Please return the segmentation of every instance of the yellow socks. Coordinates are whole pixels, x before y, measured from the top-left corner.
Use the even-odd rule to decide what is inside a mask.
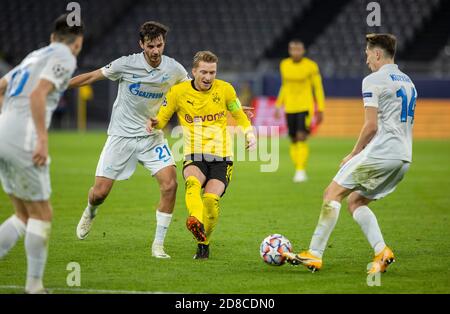
[[[210,237],[217,224],[219,213],[219,196],[215,194],[209,193],[204,193],[203,198],[204,211],[203,216],[203,221],[207,237],[207,241],[200,243],[208,245],[210,240]]]
[[[219,201],[220,197],[218,195],[210,193],[205,193],[201,197],[201,190],[202,188],[200,182],[197,178],[192,176],[187,177],[185,182],[186,186],[185,199],[187,208],[190,216],[196,217],[204,226],[207,239],[205,242],[199,242],[199,243],[208,245],[210,237],[214,229],[217,224],[219,213]]]
[[[186,186],[185,196],[185,200],[188,211],[189,212],[189,216],[193,216],[197,218],[201,223],[204,223],[203,214],[203,207],[204,207],[201,195],[201,190],[202,188],[200,182],[197,178],[193,176],[186,177],[185,187]]]
[[[309,148],[308,143],[304,142],[299,141],[301,142],[291,143],[290,146],[290,156],[295,166],[296,170],[305,170],[309,154]]]
[[[305,170],[307,161],[309,156],[309,147],[307,143],[305,142],[295,142],[297,143],[291,145],[295,145],[296,157],[296,161],[294,162],[296,170]]]
[[[295,166],[297,165],[297,155],[298,157],[297,148],[297,143],[291,143],[290,146],[290,155],[291,159]]]

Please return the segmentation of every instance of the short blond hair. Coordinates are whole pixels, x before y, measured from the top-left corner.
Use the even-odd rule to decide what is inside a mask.
[[[213,63],[218,63],[218,58],[213,52],[209,51],[200,51],[196,53],[193,59],[193,68],[194,68],[198,67],[200,62]]]

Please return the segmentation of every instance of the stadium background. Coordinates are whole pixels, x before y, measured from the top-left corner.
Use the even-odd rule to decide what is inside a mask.
[[[103,207],[90,238],[82,242],[76,239],[75,228],[86,202],[86,192],[92,183],[97,161],[106,137],[106,129],[117,87],[116,83],[106,80],[93,84],[93,98],[87,101],[86,116],[88,133],[71,132],[84,127],[78,90],[67,91],[54,118],[50,135],[51,170],[55,213],[45,285],[56,293],[160,292],[211,293],[449,293],[449,212],[450,196],[446,193],[450,172],[450,0],[381,0],[381,27],[367,27],[367,0],[164,0],[159,1],[79,0],[86,29],[85,45],[78,62],[80,73],[98,68],[123,55],[138,52],[138,27],[146,20],[157,20],[170,26],[166,54],[177,59],[190,71],[191,57],[197,50],[210,49],[220,56],[219,78],[230,80],[238,91],[242,102],[257,106],[256,124],[274,124],[271,105],[280,85],[278,67],[280,59],[286,56],[288,39],[295,37],[305,40],[307,56],[318,62],[323,78],[326,100],[325,120],[311,140],[310,181],[302,186],[291,183],[293,168],[289,159],[287,138],[280,140],[280,167],[275,173],[261,173],[259,162],[236,162],[233,183],[221,203],[221,217],[215,236],[211,259],[205,264],[191,260],[196,246],[184,225],[186,216],[181,175],[178,170],[179,187],[173,222],[166,241],[167,252],[173,257],[169,262],[152,259],[149,246],[155,227],[154,210],[159,194],[155,183],[141,166],[130,180],[119,182]],[[397,61],[401,68],[413,78],[419,94],[415,119],[414,163],[407,177],[392,196],[373,204],[386,238],[396,251],[399,260],[382,280],[382,287],[369,287],[366,282],[365,267],[371,252],[366,240],[350,216],[342,213],[329,247],[324,271],[313,275],[302,269],[287,267],[275,268],[263,264],[258,253],[259,243],[270,233],[281,233],[289,238],[297,251],[307,246],[316,223],[323,190],[335,173],[340,161],[349,151],[362,124],[361,79],[369,73],[365,64],[364,37],[367,32],[393,32],[399,39]],[[68,1],[57,0],[35,1],[30,0],[10,1],[0,0],[0,75],[22,60],[28,52],[47,44],[52,22],[66,7]],[[26,266],[22,241],[0,264],[0,293],[22,293]],[[67,287],[68,262],[80,262],[82,269],[81,287]],[[0,222],[11,216],[11,205],[6,195],[0,191]]]
[[[292,38],[302,38],[307,48],[307,56],[319,63],[326,95],[326,122],[317,132],[323,136],[356,136],[362,121],[360,94],[361,79],[368,74],[364,56],[365,34],[369,32],[390,32],[398,36],[397,62],[415,81],[419,95],[415,133],[416,138],[450,138],[450,41],[450,1],[438,0],[379,0],[381,7],[381,26],[368,27],[366,22],[368,1],[364,0],[176,0],[146,1],[100,0],[94,1],[80,0],[81,14],[86,26],[85,45],[78,62],[78,73],[96,69],[123,55],[139,52],[138,39],[138,26],[148,20],[157,20],[171,27],[165,53],[179,61],[190,71],[192,57],[197,50],[211,50],[220,57],[219,77],[231,81],[239,93],[242,102],[257,106],[255,124],[280,125],[284,131],[283,121],[274,121],[272,117],[273,97],[277,95],[280,84],[278,67],[280,59],[287,56],[287,43]],[[53,19],[66,9],[67,1],[53,0],[39,1],[1,1],[0,20],[0,75],[23,59],[28,52],[47,44]],[[105,81],[93,84],[93,97],[87,103],[87,108],[79,107],[79,91],[67,91],[55,115],[52,127],[65,129],[84,128],[86,116],[88,129],[106,129],[116,92],[116,82]]]

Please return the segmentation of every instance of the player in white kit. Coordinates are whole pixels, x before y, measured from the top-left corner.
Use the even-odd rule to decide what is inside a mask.
[[[48,137],[47,130],[50,124],[52,115],[57,106],[60,96],[66,89],[76,66],[76,57],[82,48],[83,26],[68,26],[67,15],[62,15],[55,22],[54,29],[51,35],[51,44],[43,48],[33,51],[23,61],[0,80],[0,95],[4,96],[0,121],[0,179],[4,190],[10,198],[15,208],[15,213],[0,226],[0,259],[4,257],[20,238],[25,235],[25,249],[27,257],[27,275],[25,293],[47,293],[42,284],[47,255],[52,216],[52,208],[50,202],[51,189],[49,172],[50,158],[48,154]]]
[[[340,169],[325,191],[320,218],[312,238],[308,251],[297,254],[290,253],[286,254],[287,260],[293,264],[302,264],[314,272],[322,268],[322,256],[326,247],[329,237],[337,222],[342,201],[347,195],[348,208],[354,219],[358,223],[373,249],[375,257],[368,271],[369,274],[385,272],[388,265],[395,261],[394,253],[385,243],[376,218],[374,214],[367,205],[372,201],[382,198],[393,192],[407,171],[412,160],[412,132],[417,92],[413,83],[407,75],[400,71],[394,61],[396,46],[396,38],[389,34],[370,34],[365,37],[367,42],[366,53],[368,66],[373,73],[367,76],[362,82],[362,93],[365,110],[365,122],[358,140],[351,153],[343,159]]]
[[[156,212],[156,218],[157,224],[154,241],[152,245],[152,256],[159,258],[171,258],[164,250],[164,239],[171,220],[174,207],[177,187],[175,164],[172,154],[162,131],[154,131],[150,133],[146,130],[146,121],[151,117],[155,117],[160,107],[164,102],[166,93],[174,85],[188,79],[188,75],[183,66],[173,59],[163,55],[168,27],[156,22],[145,22],[140,29],[140,45],[144,52],[119,58],[101,69],[74,77],[70,83],[70,87],[80,87],[106,78],[114,81],[119,80],[118,94],[114,104],[108,131],[108,138],[102,152],[97,166],[95,182],[88,195],[88,204],[78,224],[76,232],[79,239],[85,239],[89,233],[99,205],[104,202],[112,188],[114,181],[128,179],[134,172],[138,162],[144,166],[156,179],[160,187],[160,202]]]

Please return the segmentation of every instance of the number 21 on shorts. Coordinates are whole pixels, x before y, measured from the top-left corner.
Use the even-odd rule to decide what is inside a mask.
[[[158,159],[161,160],[163,160],[165,162],[169,161],[171,156],[172,156],[170,150],[167,146],[166,144],[155,147],[155,150],[158,155]]]

